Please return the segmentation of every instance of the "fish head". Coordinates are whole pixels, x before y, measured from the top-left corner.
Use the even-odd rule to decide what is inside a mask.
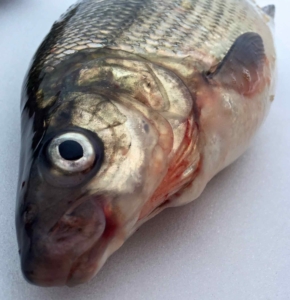
[[[167,172],[169,164],[169,155],[173,145],[172,127],[164,117],[140,101],[136,101],[128,90],[112,93],[70,92],[63,95],[57,94],[62,101],[54,100],[56,104],[45,119],[45,128],[34,150],[29,145],[30,135],[24,135],[18,198],[17,226],[22,268],[25,278],[30,282],[41,286],[74,285],[87,281],[94,276],[113,252],[117,250],[134,231],[144,205],[149,201]],[[29,122],[36,119],[35,115],[29,118],[25,108],[22,116]],[[28,125],[24,125],[26,131],[33,132]]]

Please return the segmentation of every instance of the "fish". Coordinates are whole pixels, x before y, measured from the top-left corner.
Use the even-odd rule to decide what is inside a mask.
[[[33,58],[23,85],[21,101],[21,149],[16,211],[16,225],[22,273],[28,282],[41,286],[75,286],[93,279],[110,256],[142,225],[165,209],[187,204],[199,197],[210,180],[244,153],[267,116],[275,94],[276,55],[274,37],[274,6],[260,7],[251,0],[82,0],[71,7],[54,24]]]

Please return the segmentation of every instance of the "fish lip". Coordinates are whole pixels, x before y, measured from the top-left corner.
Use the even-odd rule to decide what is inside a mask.
[[[92,279],[98,272],[106,261],[106,259],[101,259],[106,251],[107,247],[110,243],[115,237],[118,233],[120,229],[120,224],[110,213],[106,213],[106,209],[104,206],[104,210],[106,221],[106,225],[104,231],[102,235],[96,242],[92,247],[82,254],[72,263],[71,267],[70,272],[67,278],[66,285],[70,287],[73,287],[86,282]]]
[[[92,248],[94,248],[102,238],[106,227],[106,219],[103,207],[103,200],[98,196],[83,196],[71,206],[48,232],[45,238],[41,237],[40,236],[39,232],[34,238],[37,242],[41,240],[41,248],[33,248],[33,238],[29,240],[27,245],[22,247],[21,256],[21,267],[23,275],[27,282],[38,286],[47,287],[68,285],[69,286],[73,286],[83,282],[81,279],[79,283],[73,280],[74,284],[70,283],[72,276],[76,270],[74,267],[81,259],[83,257],[90,254]],[[68,236],[71,247],[67,248],[67,251],[61,252],[61,243],[57,242],[58,232],[57,225],[63,218],[66,214],[69,214],[80,207],[86,206],[89,202],[93,203],[97,211],[93,221],[100,220],[96,217],[100,217],[101,228],[96,229],[97,234],[84,239],[81,243],[88,245],[88,249],[84,247],[84,252],[82,249],[76,256],[71,254],[75,251],[71,248],[83,249],[79,246],[80,242],[74,244],[73,242],[75,238],[74,234]],[[47,252],[42,255],[38,253],[43,246]],[[53,250],[54,246],[59,248],[60,252]],[[83,273],[84,277],[87,277],[87,274]]]
[[[66,283],[67,277],[65,276],[63,276],[51,278],[37,276],[36,277],[33,271],[26,272],[23,270],[22,269],[22,273],[25,280],[29,283],[36,286],[45,287],[49,287],[64,286]]]
[[[94,248],[98,248],[98,247],[101,242],[102,241],[98,241],[96,245],[94,245],[87,251],[79,256],[71,265],[71,266],[70,270],[66,279],[65,285],[71,287],[73,287],[81,284],[89,280],[94,277],[95,274],[97,273],[98,269],[93,271],[86,274],[82,274],[82,276],[77,279],[76,279],[75,275],[79,270],[81,266],[80,262],[83,258],[84,257],[89,257]],[[96,257],[98,257],[97,255],[93,258],[93,262],[97,263],[97,261]],[[85,265],[89,263],[88,262],[83,264]],[[89,259],[92,260],[92,258]]]

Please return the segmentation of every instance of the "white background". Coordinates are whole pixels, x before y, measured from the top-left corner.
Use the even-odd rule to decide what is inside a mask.
[[[110,259],[96,278],[87,284],[73,288],[52,288],[48,289],[32,286],[25,282],[21,275],[15,233],[14,214],[20,143],[20,119],[19,106],[21,85],[31,58],[55,19],[75,0],[0,0],[0,199],[0,300],[42,299],[47,300],[51,299],[138,300],[156,299],[211,300],[290,300],[290,294],[290,116],[290,0],[272,0],[277,7],[276,24],[276,40],[279,62],[277,93],[269,117],[255,139],[253,145],[238,161],[215,177],[198,200],[187,206],[168,210],[146,224]],[[270,4],[264,0],[259,0],[260,5]]]

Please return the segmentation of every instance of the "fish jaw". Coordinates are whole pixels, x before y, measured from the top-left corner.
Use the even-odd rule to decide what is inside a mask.
[[[57,286],[66,285],[71,275],[73,265],[83,254],[88,252],[100,239],[104,233],[106,226],[106,217],[99,197],[85,197],[78,201],[47,231],[42,230],[44,228],[32,227],[33,223],[38,221],[31,220],[35,217],[36,209],[34,212],[32,207],[26,211],[23,217],[19,222],[24,222],[23,230],[19,233],[20,250],[22,271],[27,281],[34,284],[42,286]],[[44,212],[41,217],[46,217]]]
[[[30,211],[26,211],[22,217],[18,216],[17,220],[18,224],[27,222],[18,228],[18,240],[20,248],[21,267],[24,278],[30,283],[35,285],[44,287],[61,286],[75,286],[86,282],[92,279],[98,272],[111,254],[121,247],[129,235],[125,232],[125,228],[131,228],[131,224],[125,224],[125,217],[116,211],[111,205],[112,201],[105,197],[97,195],[85,197],[78,200],[56,223],[47,233],[41,228],[32,229],[32,220],[37,212],[33,207],[30,207]]]

